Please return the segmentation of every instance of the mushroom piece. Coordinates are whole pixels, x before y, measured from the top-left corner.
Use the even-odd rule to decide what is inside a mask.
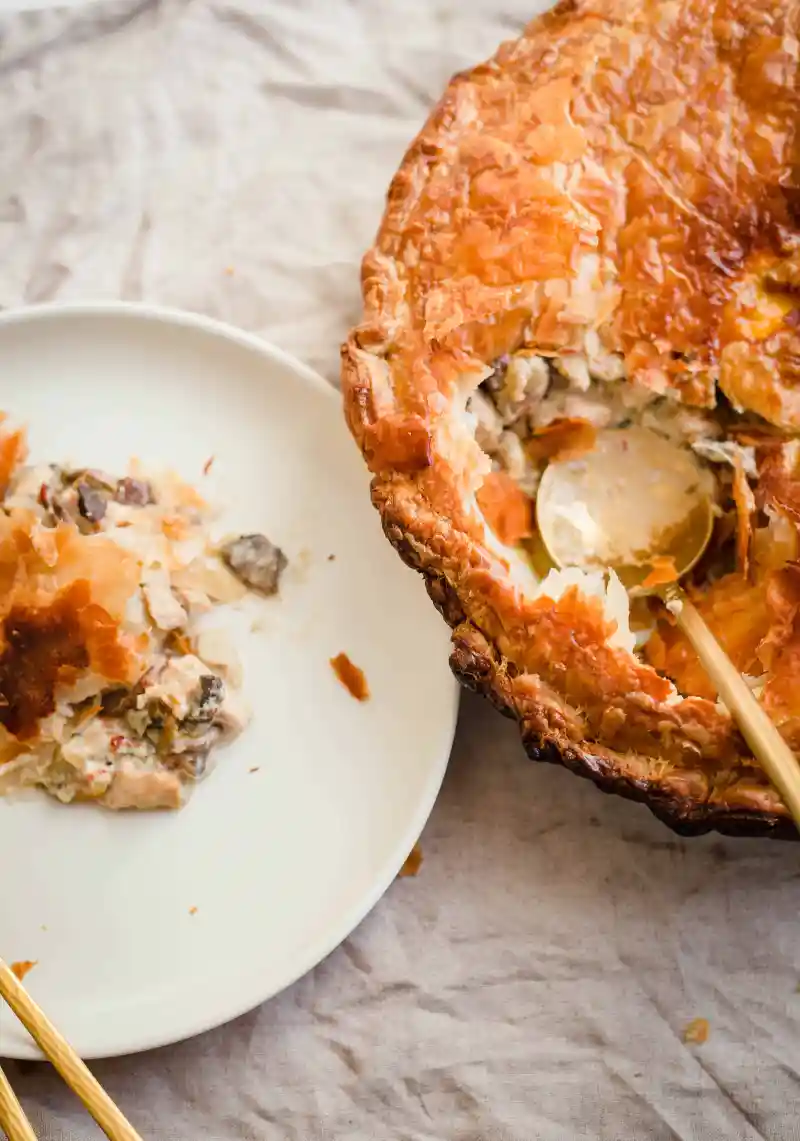
[[[81,481],[77,484],[78,508],[80,515],[90,523],[97,524],[104,518],[107,508],[107,497],[103,492],[92,486],[86,481]]]
[[[221,547],[220,554],[223,561],[229,568],[246,586],[265,595],[272,595],[277,592],[281,575],[288,564],[288,560],[280,548],[275,545],[263,534],[247,534],[231,540]]]
[[[119,480],[116,487],[115,496],[116,501],[123,505],[141,507],[149,505],[155,502],[151,483],[131,477],[127,477]]]

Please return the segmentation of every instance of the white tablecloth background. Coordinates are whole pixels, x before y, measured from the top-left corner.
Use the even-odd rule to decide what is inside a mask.
[[[346,944],[293,989],[237,1022],[190,1042],[134,1058],[98,1063],[96,1072],[148,1140],[180,1141],[538,1141],[798,1138],[800,1061],[799,847],[761,842],[676,839],[641,807],[610,799],[562,771],[527,763],[511,726],[473,698],[465,698],[450,773],[423,839],[425,863],[418,879],[399,881]],[[264,334],[336,381],[339,341],[359,313],[358,261],[378,222],[383,194],[404,149],[451,73],[483,58],[530,17],[529,0],[117,0],[68,11],[7,15],[0,22],[0,305],[104,297],[143,299],[199,310]],[[44,1140],[82,1141],[101,1136],[64,1086],[42,1065],[8,1063],[8,1071]],[[684,1046],[682,1029],[698,1015],[709,1019],[711,1036],[703,1046]]]

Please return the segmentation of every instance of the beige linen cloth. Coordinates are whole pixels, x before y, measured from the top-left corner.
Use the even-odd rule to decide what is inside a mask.
[[[98,1075],[148,1140],[172,1141],[571,1141],[575,1138],[786,1141],[800,1137],[800,847],[761,842],[677,839],[640,807],[605,797],[586,782],[526,760],[511,726],[474,698],[465,698],[449,774],[423,840],[425,861],[419,878],[398,881],[352,937],[322,965],[280,997],[223,1029],[148,1055],[96,1064]],[[386,186],[407,144],[451,74],[489,54],[533,14],[529,0],[116,0],[65,11],[7,14],[0,19],[0,304],[106,297],[141,299],[199,310],[265,335],[336,381],[339,341],[359,313],[358,262],[377,225]],[[84,1141],[101,1136],[65,1087],[42,1065],[8,1063],[10,1076],[45,1141]],[[705,1045],[684,1045],[683,1030],[697,1016],[710,1022]]]

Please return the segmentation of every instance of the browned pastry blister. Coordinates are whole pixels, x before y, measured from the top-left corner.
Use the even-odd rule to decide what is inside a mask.
[[[752,492],[736,459],[729,530],[734,537],[738,567],[693,588],[699,605],[743,673],[759,675],[763,702],[793,745],[800,745],[800,572],[796,566],[800,501],[800,318],[800,194],[796,132],[800,105],[797,82],[800,11],[792,0],[570,0],[542,16],[486,63],[455,77],[394,175],[377,240],[362,262],[364,318],[343,347],[343,386],[347,421],[373,475],[372,495],[388,537],[405,561],[424,575],[432,599],[453,629],[452,667],[461,680],[518,721],[530,757],[559,761],[605,790],[641,800],[678,832],[790,835],[793,828],[782,805],[673,627],[663,620],[640,655],[614,642],[614,625],[600,600],[574,586],[551,598],[532,590],[523,561],[480,507],[480,490],[494,465],[466,425],[468,402],[509,354],[537,354],[556,367],[588,361],[592,376],[618,361],[626,383],[709,417],[727,415],[726,440],[744,440],[756,458]]]

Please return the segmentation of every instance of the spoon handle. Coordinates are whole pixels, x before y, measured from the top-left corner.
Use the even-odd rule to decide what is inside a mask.
[[[800,763],[731,660],[722,648],[697,610],[680,588],[672,587],[666,594],[673,606],[670,607],[678,625],[692,645],[708,675],[715,686],[721,700],[737,723],[753,754],[761,764],[800,828]]]

